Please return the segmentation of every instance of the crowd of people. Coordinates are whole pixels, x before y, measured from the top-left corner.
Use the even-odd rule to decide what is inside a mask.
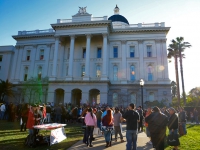
[[[141,106],[137,107],[132,103],[126,108],[118,107],[112,108],[105,104],[104,105],[90,106],[86,105],[78,106],[74,106],[70,103],[65,105],[59,104],[55,106],[51,103],[37,105],[37,104],[28,105],[30,104],[17,105],[11,104],[13,103],[8,104],[2,103],[0,109],[0,119],[3,120],[13,121],[17,120],[20,121],[21,128],[20,129],[21,132],[26,131],[26,129],[29,129],[29,134],[35,134],[36,130],[33,129],[34,124],[35,125],[54,122],[59,123],[82,123],[82,127],[84,130],[83,138],[83,142],[89,147],[93,147],[92,141],[94,140],[93,133],[97,127],[105,139],[105,147],[112,147],[113,136],[114,134],[114,141],[117,142],[119,134],[120,142],[124,142],[122,131],[122,123],[125,122],[126,124],[126,150],[137,150],[137,136],[138,132],[143,132],[145,127],[146,134],[149,139],[148,144],[152,144],[156,150],[164,150],[164,145],[166,137],[166,126],[169,130],[169,134],[178,134],[183,135],[187,134],[186,125],[187,119],[188,117],[186,111],[180,107],[176,109],[172,107],[168,108],[165,107],[161,109],[157,107],[148,107],[145,111]],[[196,124],[199,124],[198,118],[199,114],[195,107],[193,112],[192,110],[189,115],[191,122],[196,121]],[[175,145],[174,150],[178,149],[179,145]]]

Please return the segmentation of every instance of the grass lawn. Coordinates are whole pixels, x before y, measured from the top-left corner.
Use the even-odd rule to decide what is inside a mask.
[[[24,132],[20,132],[20,127],[19,122],[9,122],[0,120],[0,149],[3,150],[17,150],[21,149],[25,150],[29,150],[32,148],[26,147],[24,145],[24,141],[28,134],[28,131]],[[44,145],[38,146],[35,148],[33,149],[38,150],[65,150],[70,147],[78,141],[82,139],[83,135],[82,129],[81,128],[81,124],[70,124],[65,127],[65,131],[66,133],[67,139],[66,139],[59,143],[51,146]],[[45,132],[46,131],[39,132],[43,134],[44,134],[44,132],[48,134],[49,136],[50,132],[49,131]]]
[[[179,138],[180,142],[180,144],[179,149],[182,150],[200,150],[200,125],[187,125],[187,135],[185,135]],[[164,149],[166,150],[170,150],[173,148],[169,146]]]

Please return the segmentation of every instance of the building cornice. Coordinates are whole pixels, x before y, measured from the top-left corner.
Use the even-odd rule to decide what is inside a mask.
[[[21,39],[34,38],[38,38],[49,37],[53,37],[54,38],[55,33],[45,33],[43,34],[33,34],[19,35],[13,35],[12,37],[16,40]]]
[[[81,22],[75,22],[65,23],[61,23],[51,24],[52,28],[55,30],[60,28],[64,28],[69,27],[67,28],[74,27],[87,27],[104,25],[104,26],[106,25],[111,26],[111,21],[109,20],[105,20],[103,21],[95,21]]]
[[[79,80],[67,81],[61,80],[63,81],[49,81],[49,83],[64,83],[62,84],[67,83],[99,83],[97,84],[101,83],[105,83],[110,85],[111,84],[109,80],[105,81],[99,80],[92,80],[94,81],[90,80],[91,81],[83,80]]]

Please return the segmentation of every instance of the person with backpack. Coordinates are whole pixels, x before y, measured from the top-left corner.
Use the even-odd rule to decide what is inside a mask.
[[[130,105],[129,103],[128,109],[122,116],[121,120],[124,121],[126,121],[126,140],[127,138],[126,150],[136,150],[137,148],[137,138],[138,130],[137,132],[138,128],[138,123],[140,120],[140,116],[138,112],[136,111],[135,110],[135,104],[131,103]]]

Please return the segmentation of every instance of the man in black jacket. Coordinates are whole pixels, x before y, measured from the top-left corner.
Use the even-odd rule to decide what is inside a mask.
[[[166,134],[166,128],[168,121],[168,120],[167,116],[162,113],[161,112],[159,108],[154,106],[153,111],[149,116],[145,118],[145,120],[148,124],[149,129],[151,137],[151,139],[153,146],[156,150],[164,150],[164,141]]]

